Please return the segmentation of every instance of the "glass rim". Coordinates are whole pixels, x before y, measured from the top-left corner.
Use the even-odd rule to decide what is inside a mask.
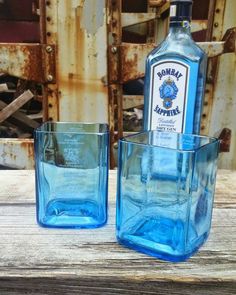
[[[90,122],[78,122],[54,121],[47,121],[43,123],[33,131],[36,133],[42,133],[49,134],[47,133],[54,134],[87,134],[98,135],[109,134],[109,127],[108,123]],[[91,125],[98,126],[103,126],[105,127],[103,132],[95,131],[75,130],[71,131],[69,130],[63,131],[59,131],[43,130],[42,128],[47,125],[54,125],[52,124],[64,126],[69,125],[80,126],[93,126]]]
[[[119,142],[123,144],[129,144],[138,146],[142,146],[146,148],[149,147],[174,151],[181,153],[195,153],[199,150],[205,147],[213,144],[220,143],[220,139],[213,137],[202,135],[193,134],[189,134],[173,132],[163,132],[155,130],[151,130],[147,131],[144,131],[133,134],[128,135],[123,137],[119,139]],[[202,145],[197,148],[188,150],[186,149],[181,149],[169,147],[158,145],[142,143],[135,141],[128,141],[127,139],[144,134],[149,134],[151,133],[170,134],[175,134],[183,137],[184,136],[189,136],[193,138],[198,138],[207,139],[210,141],[209,142]]]

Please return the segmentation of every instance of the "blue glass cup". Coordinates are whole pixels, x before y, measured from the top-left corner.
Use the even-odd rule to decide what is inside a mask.
[[[107,220],[107,206],[109,154],[109,130],[107,124],[85,123],[60,123],[47,122],[35,131],[35,149],[36,193],[36,202],[37,220],[40,225],[46,227],[77,228],[94,228],[99,227],[105,224]]]
[[[186,260],[195,253],[206,240],[210,232],[216,178],[219,143],[218,139],[201,136],[153,131],[148,131],[120,139],[119,144],[119,160],[117,194],[117,208],[116,225],[118,242],[126,246],[161,259],[177,262]]]

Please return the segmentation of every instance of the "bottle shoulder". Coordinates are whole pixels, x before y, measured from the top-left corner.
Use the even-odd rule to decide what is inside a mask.
[[[151,63],[154,61],[152,60],[160,59],[164,59],[172,57],[178,57],[181,59],[189,60],[190,61],[201,62],[201,61],[206,59],[206,54],[195,42],[192,38],[184,39],[176,39],[166,38],[162,43],[152,50],[148,56],[147,61]]]

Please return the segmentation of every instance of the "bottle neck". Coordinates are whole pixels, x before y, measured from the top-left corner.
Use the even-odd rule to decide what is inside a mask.
[[[183,35],[181,34],[187,35],[191,37],[191,23],[187,21],[182,21],[184,22],[174,22],[176,23],[170,22],[169,33],[169,35],[175,35],[179,34]]]
[[[192,2],[184,1],[174,1],[174,0],[171,2],[170,11],[170,34],[174,34],[179,33],[184,34],[191,35],[191,29],[192,9]]]

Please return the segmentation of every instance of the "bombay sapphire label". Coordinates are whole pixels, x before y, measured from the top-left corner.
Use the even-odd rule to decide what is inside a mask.
[[[172,60],[164,61],[152,65],[151,72],[150,98],[149,121],[149,129],[171,132],[183,132],[184,128],[185,120],[185,106],[187,102],[188,85],[189,73],[189,66],[186,64],[178,61]]]

